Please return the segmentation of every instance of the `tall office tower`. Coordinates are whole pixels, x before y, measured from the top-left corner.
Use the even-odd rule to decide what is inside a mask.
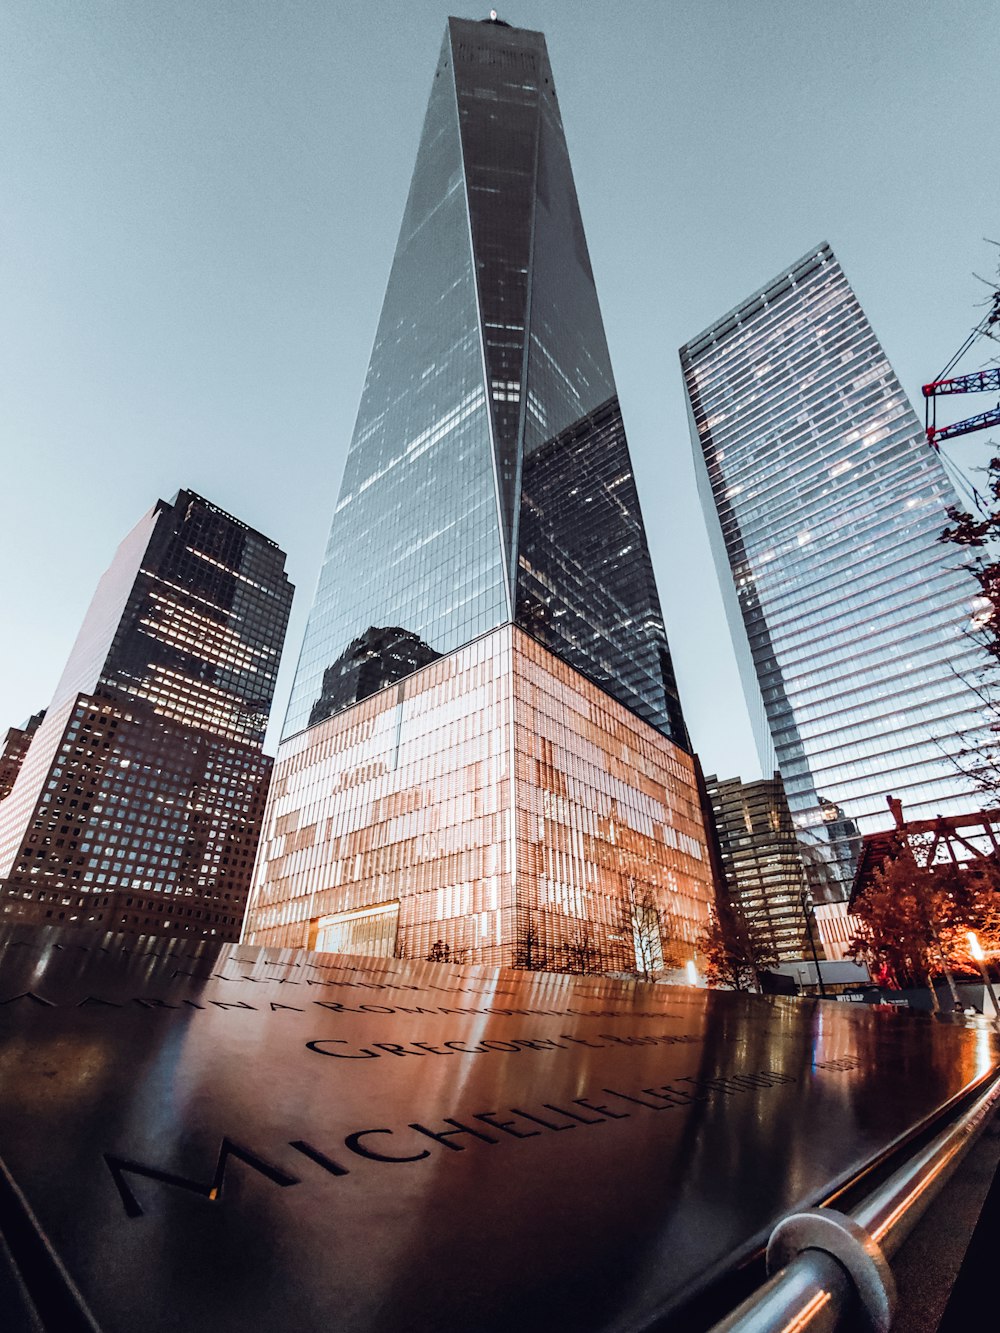
[[[10,727],[6,734],[0,756],[0,802],[10,793],[33,738],[45,715],[43,710],[29,718],[22,727]]]
[[[741,909],[756,943],[769,946],[782,962],[807,957],[808,937],[805,902],[807,883],[799,846],[780,775],[775,774],[773,778],[744,783],[738,778],[722,780],[713,775],[705,779],[720,848],[723,871],[730,900]]]
[[[978,699],[970,686],[982,657],[969,637],[971,584],[954,552],[938,541],[955,494],[830,247],[823,243],[680,350],[691,414],[696,467],[764,772],[778,767],[807,857],[815,897],[837,898],[849,880],[861,833],[887,823],[886,795],[897,796],[912,817],[976,809],[980,798],[957,764],[957,753],[981,725]]]
[[[0,918],[235,939],[240,931],[272,764],[262,747],[292,595],[281,550],[271,541],[190,491],[180,491],[171,504],[159,500],[123,541],[95,594],[43,722],[35,735],[10,795],[0,805]]]
[[[244,938],[259,943],[543,966],[635,967],[633,903],[656,907],[679,951],[688,954],[707,917],[710,878],[696,787],[544,38],[502,23],[448,20],[383,309],[279,752]]]

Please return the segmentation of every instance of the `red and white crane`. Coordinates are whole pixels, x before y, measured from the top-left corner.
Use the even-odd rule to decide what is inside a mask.
[[[928,442],[937,450],[941,442],[1000,424],[1000,402],[993,408],[942,427],[936,425],[936,405],[939,397],[978,392],[1000,392],[1000,366],[950,378],[946,377],[977,339],[982,335],[993,336],[989,330],[1000,322],[1000,287],[994,291],[990,309],[941,373],[937,379],[923,386],[922,391],[925,401],[925,428]]]

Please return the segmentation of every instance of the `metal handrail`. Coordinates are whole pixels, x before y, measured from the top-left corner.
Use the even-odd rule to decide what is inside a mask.
[[[1000,1107],[1000,1078],[997,1074],[973,1103],[952,1123],[896,1171],[848,1216],[825,1207],[789,1217],[776,1228],[768,1247],[769,1267],[775,1267],[775,1258],[797,1248],[798,1252],[724,1320],[714,1326],[710,1333],[834,1333],[846,1313],[860,1301],[873,1328],[884,1331],[890,1327],[895,1292],[886,1260],[896,1254],[967,1152],[992,1113]]]

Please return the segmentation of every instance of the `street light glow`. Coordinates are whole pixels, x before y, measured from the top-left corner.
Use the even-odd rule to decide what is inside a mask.
[[[966,931],[970,954],[978,963],[982,963],[985,959],[985,954],[979,941],[976,932],[972,931]]]

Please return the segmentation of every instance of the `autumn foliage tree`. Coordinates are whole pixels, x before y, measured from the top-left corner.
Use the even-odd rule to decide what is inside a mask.
[[[976,931],[986,949],[996,948],[1000,941],[1000,898],[996,863],[990,857],[964,864],[920,865],[907,845],[894,857],[886,860],[854,903],[853,912],[863,923],[863,930],[851,944],[854,958],[867,962],[875,977],[897,987],[928,986],[938,1007],[933,978],[942,974],[949,983],[954,1001],[959,1000],[951,971],[974,971],[969,955],[968,930]]]
[[[709,986],[746,992],[762,990],[760,976],[762,971],[777,964],[778,956],[772,945],[756,933],[739,907],[719,895],[707,928],[697,943],[706,961],[706,978]]]
[[[945,967],[943,927],[945,914],[942,894],[934,885],[932,872],[916,865],[911,855],[902,855],[886,862],[875,872],[863,895],[856,900],[853,911],[863,921],[863,931],[851,942],[851,951],[856,960],[866,962],[874,977],[897,987],[927,986],[935,997],[932,978]]]

